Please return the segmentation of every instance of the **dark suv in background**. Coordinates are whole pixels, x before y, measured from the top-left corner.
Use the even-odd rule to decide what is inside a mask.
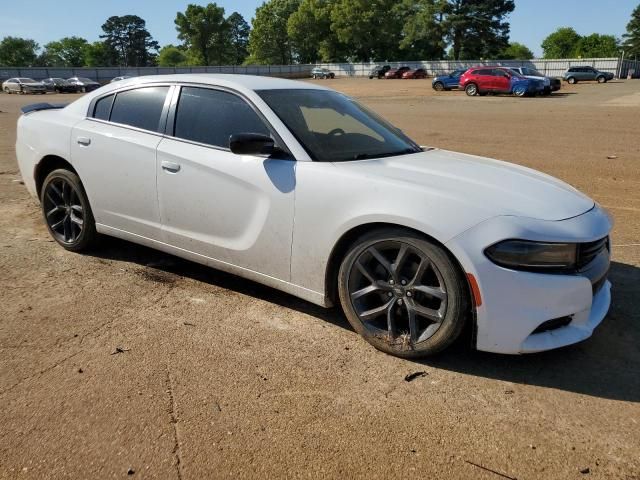
[[[580,66],[576,67],[571,67],[564,73],[563,79],[572,84],[578,83],[578,81],[596,81],[599,83],[605,83],[608,81],[613,80],[615,74],[608,72],[603,72],[589,66]]]
[[[381,79],[385,77],[385,74],[392,68],[388,65],[383,65],[385,66],[377,66],[375,67],[370,71],[369,78],[370,79],[376,78]]]

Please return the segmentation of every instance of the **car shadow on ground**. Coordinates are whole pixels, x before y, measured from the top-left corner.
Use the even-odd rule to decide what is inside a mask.
[[[635,309],[634,302],[640,283],[640,268],[627,264],[612,262],[610,278],[613,284],[613,303],[609,314],[591,339],[576,345],[548,352],[521,356],[501,355],[475,351],[470,346],[470,334],[465,335],[448,349],[437,356],[411,362],[419,366],[425,366],[524,385],[532,385],[616,400],[640,402],[640,310]],[[170,273],[253,297],[318,318],[341,328],[353,331],[339,308],[326,309],[260,284],[148,248],[110,237],[93,253],[94,257],[134,263],[146,268]]]

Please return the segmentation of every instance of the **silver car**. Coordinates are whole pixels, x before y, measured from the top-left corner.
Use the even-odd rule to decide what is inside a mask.
[[[2,91],[8,94],[16,93],[23,94],[29,93],[38,94],[46,94],[46,86],[42,83],[30,78],[20,77],[12,78],[5,81],[2,85]]]

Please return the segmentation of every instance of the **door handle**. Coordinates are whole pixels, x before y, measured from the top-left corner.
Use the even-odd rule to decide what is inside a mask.
[[[89,146],[91,143],[91,139],[86,137],[78,137],[77,139],[77,143],[83,146]]]
[[[162,161],[161,164],[162,169],[170,173],[174,174],[179,172],[181,168],[182,167],[178,164],[173,162],[166,161]]]

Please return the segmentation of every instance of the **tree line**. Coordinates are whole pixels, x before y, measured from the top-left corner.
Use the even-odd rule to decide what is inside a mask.
[[[415,60],[532,59],[534,54],[524,45],[509,41],[510,27],[507,16],[515,10],[514,0],[266,0],[256,11],[251,25],[236,11],[227,16],[224,8],[212,3],[203,6],[190,4],[185,11],[177,13],[174,22],[180,44],[160,46],[147,29],[145,20],[135,15],[111,16],[103,25],[99,41],[93,42],[74,36],[47,43],[42,48],[32,39],[5,37],[0,43],[0,65],[11,66],[74,67],[122,66],[127,67],[313,63],[321,62]],[[627,57],[640,57],[640,4],[634,11],[623,39],[596,33],[582,37],[573,28],[563,27],[549,35],[541,45],[545,58],[609,57],[616,56],[624,49]]]

